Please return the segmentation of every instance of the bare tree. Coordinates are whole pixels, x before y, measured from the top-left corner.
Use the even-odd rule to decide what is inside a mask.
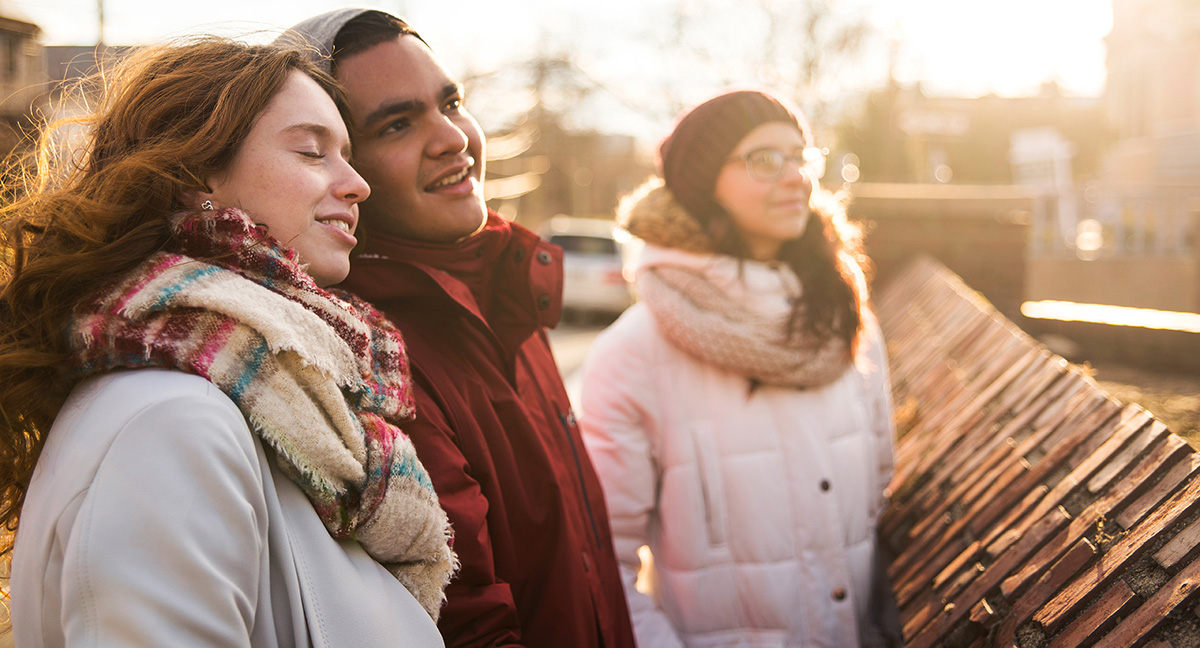
[[[829,106],[842,100],[845,93],[862,89],[852,76],[866,77],[861,72],[865,47],[874,33],[869,21],[847,0],[755,0],[732,3],[715,0],[680,0],[673,6],[671,26],[662,43],[664,58],[708,69],[719,83],[726,85],[757,85],[769,87],[792,99],[819,121]]]
[[[574,24],[560,16],[553,26],[547,23],[528,57],[482,73],[465,75],[471,106],[492,135],[523,143],[521,150],[495,158],[488,171],[496,202],[523,219],[535,220],[568,208],[577,213],[579,204],[601,205],[612,202],[611,197],[579,199],[580,193],[603,191],[599,183],[586,182],[597,159],[603,156],[588,131],[636,133],[611,124],[641,122],[637,134],[645,145],[666,133],[676,114],[729,86],[766,86],[795,101],[812,119],[826,142],[826,108],[840,100],[845,80],[865,78],[856,72],[863,46],[872,33],[867,19],[851,10],[855,0],[664,0],[647,4],[635,15],[576,15]],[[648,172],[649,158],[645,153],[626,164],[632,176]],[[615,181],[620,186],[641,177]]]

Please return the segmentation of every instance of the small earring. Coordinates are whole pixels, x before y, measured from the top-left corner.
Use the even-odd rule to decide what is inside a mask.
[[[210,211],[214,209],[214,207],[211,200],[205,200],[201,205],[201,209],[205,211]]]

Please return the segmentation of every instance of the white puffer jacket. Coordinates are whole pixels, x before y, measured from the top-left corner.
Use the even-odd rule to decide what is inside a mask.
[[[602,480],[639,645],[644,648],[741,646],[804,647],[857,647],[865,617],[874,547],[875,524],[892,467],[892,423],[883,341],[873,320],[861,351],[866,359],[830,385],[806,391],[765,385],[751,392],[747,381],[682,352],[662,335],[645,304],[636,304],[595,340],[585,365],[582,392],[582,424],[589,453]],[[662,263],[702,270],[717,284],[728,287],[751,309],[758,300],[785,299],[777,271],[768,265],[723,257],[648,246],[642,267]],[[649,545],[654,557],[649,596],[634,589],[641,545]]]

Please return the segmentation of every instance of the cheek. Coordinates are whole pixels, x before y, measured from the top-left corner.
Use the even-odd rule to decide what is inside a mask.
[[[742,193],[737,177],[729,175],[728,168],[719,174],[714,185],[714,192],[713,197],[715,202],[731,214],[739,210],[738,207]]]
[[[323,175],[300,169],[281,176],[275,176],[273,184],[259,185],[256,201],[262,208],[263,214],[262,220],[270,227],[273,234],[282,239],[291,239],[305,231],[317,206],[323,201],[328,193],[329,181]]]
[[[362,156],[355,159],[356,168],[372,189],[372,195],[396,195],[415,190],[417,183],[417,166],[412,155],[407,155],[404,150],[392,150],[373,155]]]
[[[456,116],[452,118],[452,121],[467,138],[470,146],[477,148],[481,146],[484,140],[482,129],[472,115],[464,109],[459,112]]]
[[[482,166],[484,163],[484,157],[485,139],[483,133],[473,121],[470,126],[464,128],[464,133],[466,133],[468,138],[468,149],[476,159],[476,162]]]
[[[743,182],[744,178],[736,178],[719,184],[715,196],[718,203],[728,212],[735,223],[754,218],[765,209],[767,194],[765,185],[756,181]]]

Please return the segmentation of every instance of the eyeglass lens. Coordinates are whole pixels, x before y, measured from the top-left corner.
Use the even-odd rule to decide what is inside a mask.
[[[809,147],[788,155],[777,149],[761,149],[750,153],[746,157],[749,172],[757,179],[764,181],[776,181],[782,176],[786,164],[792,163],[810,172],[816,178],[822,177],[825,170],[825,158],[824,153],[820,148]]]

